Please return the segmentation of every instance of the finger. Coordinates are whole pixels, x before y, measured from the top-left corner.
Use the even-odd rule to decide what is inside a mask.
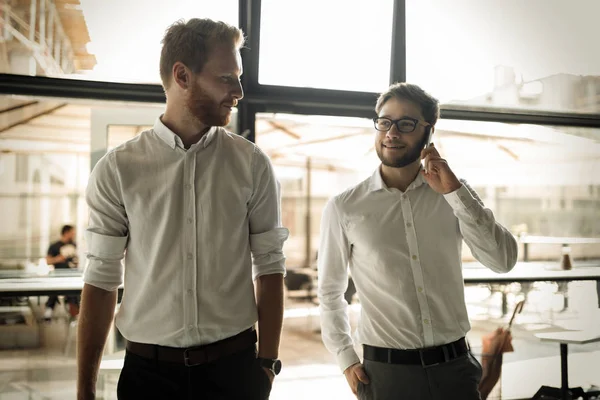
[[[365,384],[367,384],[370,382],[368,377],[362,365],[358,367],[356,367],[354,371],[358,379]]]
[[[435,159],[429,159],[427,165],[427,172],[429,173],[433,172],[433,173],[437,174],[442,170],[448,166],[447,161],[444,159],[439,158]]]
[[[431,145],[425,148],[421,151],[421,159],[425,158],[425,157],[430,154],[439,157],[440,155],[439,153],[432,143]]]

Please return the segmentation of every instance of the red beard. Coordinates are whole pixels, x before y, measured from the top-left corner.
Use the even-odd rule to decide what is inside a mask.
[[[210,126],[225,126],[229,124],[231,117],[231,113],[224,113],[223,104],[217,104],[208,96],[203,93],[196,87],[191,87],[189,96],[186,101],[188,110],[192,116],[205,125]]]

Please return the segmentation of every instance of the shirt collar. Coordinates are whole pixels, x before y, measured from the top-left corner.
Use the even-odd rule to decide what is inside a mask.
[[[175,147],[185,148],[181,138],[168,128],[164,124],[161,119],[162,115],[156,119],[153,128],[154,132],[158,135],[160,139],[164,141],[171,149],[175,149]],[[212,142],[216,134],[218,127],[211,127],[207,133],[201,138],[198,144],[205,148]]]
[[[369,191],[373,191],[384,190],[388,191],[391,189],[387,187],[381,176],[381,164],[374,172],[370,178],[369,187]],[[408,187],[406,191],[409,191],[415,189],[420,186],[427,183],[423,177],[419,169],[419,172],[414,180]]]

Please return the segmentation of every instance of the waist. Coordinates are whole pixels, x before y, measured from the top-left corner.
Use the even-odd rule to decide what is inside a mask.
[[[371,361],[393,364],[400,364],[419,365],[426,367],[437,365],[457,358],[466,354],[469,352],[469,347],[464,337],[451,343],[433,347],[420,349],[410,349],[408,350],[385,348],[367,345],[363,345],[364,358]]]
[[[244,350],[256,344],[257,340],[257,334],[253,327],[234,336],[212,343],[205,345],[186,348],[182,348],[170,347],[127,341],[126,346],[127,351],[144,358],[190,366],[205,364],[212,362]]]

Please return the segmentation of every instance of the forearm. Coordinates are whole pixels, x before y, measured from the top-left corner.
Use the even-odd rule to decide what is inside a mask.
[[[483,229],[470,223],[461,223],[461,232],[474,257],[485,266],[497,272],[502,273],[510,271],[514,266],[517,260],[518,247],[516,241],[510,232],[497,223],[493,222]]]
[[[82,293],[81,307],[78,324],[77,358],[78,372],[78,399],[85,399],[91,394],[95,393],[95,388],[98,371],[108,332],[113,321],[114,314],[117,298],[117,291],[107,291],[85,283]]]
[[[284,301],[283,294],[283,275],[278,273],[277,274],[263,275],[257,278],[256,283],[256,294],[258,314],[258,335],[259,339],[258,352],[259,357],[268,358],[278,358],[278,354],[283,318]]]
[[[351,328],[347,311],[347,304],[343,297],[343,292],[333,295],[332,293],[324,294],[320,293],[320,319],[323,342],[328,351],[335,355],[339,366],[342,371],[359,361],[358,355],[355,353],[353,341],[351,335]]]
[[[484,207],[483,203],[477,195],[464,181],[464,186],[452,193],[445,196],[449,203],[453,207],[454,213],[458,219],[461,233],[464,240],[471,250],[476,259],[489,268],[497,272],[508,272],[514,267],[517,257],[517,246],[516,241],[510,232],[500,225],[495,219],[492,211]]]
[[[53,265],[57,263],[65,261],[65,259],[63,256],[59,255],[57,256],[46,256],[46,263],[49,265]]]

